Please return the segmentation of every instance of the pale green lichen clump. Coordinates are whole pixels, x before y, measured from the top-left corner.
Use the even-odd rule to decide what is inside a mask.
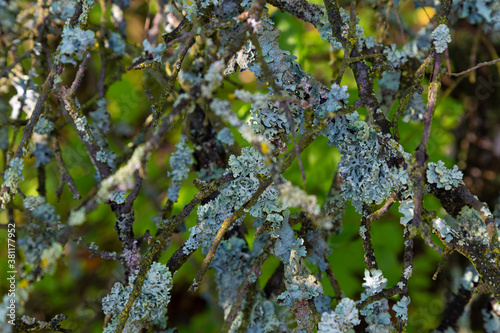
[[[241,150],[241,155],[237,157],[232,155],[229,160],[230,167],[227,171],[232,171],[235,179],[224,186],[220,188],[220,194],[214,199],[198,208],[198,224],[194,226],[190,229],[190,238],[186,241],[183,252],[188,253],[196,249],[201,245],[205,248],[209,247],[224,220],[229,217],[247,201],[257,191],[259,184],[258,175],[267,176],[270,171],[270,167],[266,159],[253,147],[246,147]],[[261,215],[264,211],[256,208],[265,205],[270,209],[280,212],[285,209],[275,202],[278,192],[270,187],[262,194],[256,204],[251,207],[248,212],[255,217],[267,218]],[[279,215],[268,212],[271,216]],[[241,220],[240,218],[235,224],[239,224]]]
[[[401,214],[403,214],[403,216],[400,220],[401,225],[406,225],[413,219],[414,213],[414,201],[411,199],[407,199],[409,200],[402,201],[398,209]]]
[[[388,140],[384,144],[374,129],[364,121],[359,120],[359,115],[356,111],[352,113],[337,117],[329,123],[323,133],[329,139],[328,144],[336,146],[343,158],[339,164],[339,174],[345,180],[342,186],[343,196],[351,200],[357,211],[361,213],[363,203],[369,204],[373,202],[380,203],[391,195],[393,189],[406,187],[408,183],[408,171],[403,168],[390,167],[387,161],[391,156],[402,155],[407,161],[410,157],[396,141]]]
[[[73,28],[70,27],[68,21],[63,29],[62,40],[59,47],[60,58],[62,63],[70,63],[76,65],[75,57],[78,60],[82,60],[84,54],[87,48],[95,43],[94,37],[95,35],[93,31],[87,30],[81,30],[79,27]]]
[[[285,283],[287,290],[278,296],[278,302],[291,307],[298,302],[322,295],[323,291],[322,286],[315,276],[311,274],[308,268],[304,265],[302,257],[307,256],[303,244],[303,240],[299,238],[294,244],[294,248],[290,248],[289,255],[289,262],[284,262],[285,266]]]
[[[454,217],[447,216],[448,225],[444,226],[440,223],[436,222],[436,225],[441,225],[440,230],[439,228],[440,233],[445,235],[447,241],[451,240],[449,236],[460,235],[459,243],[467,242],[485,245],[489,245],[490,241],[487,228],[479,212],[465,205],[455,219]]]
[[[447,49],[448,45],[451,41],[450,31],[448,27],[444,24],[441,24],[432,32],[431,37],[437,53],[442,53]]]
[[[193,163],[193,157],[192,159],[193,150],[187,145],[185,136],[182,136],[180,141],[176,145],[177,150],[171,155],[170,160],[170,164],[172,171],[169,172],[168,175],[171,179],[171,184],[168,190],[168,198],[173,202],[177,202],[178,196],[182,181],[187,178],[190,168]]]
[[[222,0],[181,0],[182,7],[187,11],[187,19],[192,20],[200,14],[202,13],[199,11],[207,8],[212,5],[217,6],[221,3],[222,3]]]
[[[365,320],[368,325],[366,331],[370,333],[387,332],[393,332],[394,328],[391,321],[391,317],[389,313],[388,299],[383,298],[383,299],[372,303],[363,308],[360,312],[365,318]],[[372,296],[383,290],[387,284],[387,280],[383,275],[381,270],[373,269],[369,271],[365,269],[365,274],[363,286],[366,292],[361,294],[361,300],[365,300],[368,296]]]
[[[70,212],[70,216],[68,219],[68,225],[73,226],[71,227],[80,225],[84,223],[86,219],[86,216],[85,207],[83,207],[77,210],[73,210]]]
[[[13,158],[9,163],[9,168],[5,171],[4,178],[4,182],[2,187],[8,187],[12,195],[16,194],[20,182],[24,180],[22,172],[24,166],[22,158]],[[7,203],[11,201],[11,196],[7,190],[0,199],[0,210],[4,210]]]
[[[490,311],[485,310],[487,309],[482,309],[482,313],[484,322],[484,328],[487,333],[496,333],[500,331],[500,316],[497,314],[500,313],[500,305],[497,303],[495,303],[492,310]]]
[[[170,291],[172,287],[172,275],[165,265],[156,262],[151,265],[144,282],[140,296],[135,301],[130,312],[130,316],[125,325],[124,332],[134,333],[153,324],[164,329],[166,328],[167,316],[166,317],[167,307],[170,300]],[[129,279],[129,284],[125,286],[118,282],[113,286],[110,294],[106,296],[102,299],[102,306],[104,314],[112,316],[110,322],[103,332],[109,333],[114,332],[118,321],[118,316],[123,310],[131,292],[136,275],[132,275]]]
[[[45,117],[41,116],[35,127],[34,131],[39,134],[50,134],[54,129],[54,124],[50,120]]]
[[[356,308],[356,303],[352,300],[348,298],[343,298],[337,306],[334,311],[330,312],[325,312],[322,314],[321,321],[318,325],[318,333],[340,333],[347,332],[360,323],[358,312]]]
[[[401,318],[404,322],[408,320],[408,305],[409,305],[411,301],[409,297],[408,296],[404,296],[393,306],[393,310],[395,311],[397,317]]]
[[[459,170],[457,166],[455,165],[452,170],[446,168],[444,162],[440,161],[436,163],[432,162],[428,163],[427,176],[427,181],[430,183],[435,184],[437,188],[444,188],[448,190],[462,182],[463,173]]]
[[[122,204],[126,202],[126,192],[122,191],[117,191],[115,192],[114,192],[110,200],[115,203],[118,204]]]
[[[233,145],[235,141],[234,142],[234,137],[232,133],[229,128],[226,127],[217,133],[217,140],[224,144],[231,145]]]
[[[26,265],[33,268],[40,266],[43,273],[49,272],[54,269],[58,259],[62,254],[62,246],[58,241],[64,226],[60,222],[60,216],[56,214],[55,207],[46,202],[45,197],[39,196],[28,196],[23,200],[23,204],[26,209],[27,214],[32,217],[29,230],[21,230],[18,244],[24,258]],[[41,274],[35,274],[36,278],[40,278]]]
[[[450,242],[457,234],[455,230],[448,225],[446,223],[443,219],[439,218],[438,218],[434,220],[433,221],[433,226],[435,230],[439,233],[440,237],[444,239],[446,242]]]

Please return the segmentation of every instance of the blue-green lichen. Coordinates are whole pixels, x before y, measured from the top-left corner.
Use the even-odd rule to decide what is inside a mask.
[[[411,300],[408,296],[404,296],[393,306],[393,310],[396,314],[396,317],[398,317],[402,319],[405,323],[408,319],[408,304],[409,306]]]
[[[17,157],[12,159],[9,163],[9,167],[7,169],[4,174],[4,182],[2,187],[7,187],[11,190],[9,195],[9,191],[5,191],[0,199],[1,202],[0,209],[1,210],[5,209],[5,205],[11,200],[11,194],[13,195],[17,193],[20,182],[25,180],[24,179],[22,172],[24,166],[23,159]]]
[[[441,53],[445,51],[447,49],[448,45],[451,41],[450,31],[448,27],[444,24],[441,24],[432,32],[431,37],[437,53]]]
[[[452,170],[446,168],[444,162],[440,161],[436,163],[432,162],[428,163],[427,176],[427,181],[432,184],[435,184],[437,188],[443,188],[449,190],[453,187],[455,187],[462,182],[463,173],[459,170],[457,166],[455,165]]]
[[[58,47],[60,58],[62,63],[70,63],[76,65],[75,59],[82,60],[84,54],[89,46],[93,45],[95,42],[94,37],[95,35],[93,31],[87,30],[82,30],[78,27],[72,28],[67,23],[63,29],[62,40]]]
[[[350,199],[357,211],[362,212],[362,203],[380,203],[391,195],[393,188],[405,188],[409,182],[407,170],[402,167],[390,167],[388,161],[391,157],[402,156],[408,161],[409,156],[398,143],[391,139],[381,138],[373,128],[365,122],[360,120],[357,111],[343,116],[336,117],[330,122],[322,133],[329,139],[328,144],[333,145],[337,148],[342,156],[342,160],[339,164],[339,174],[344,180],[342,187],[342,194],[345,198]]]
[[[413,218],[414,214],[414,201],[411,199],[407,199],[409,200],[402,201],[399,206],[398,211],[404,216],[400,219],[400,223],[403,225],[407,225]]]
[[[157,62],[161,62],[162,56],[165,50],[165,44],[163,43],[158,44],[156,47],[153,47],[149,41],[149,40],[145,39],[142,44],[145,52],[148,56],[152,58],[152,61]]]
[[[126,192],[122,191],[117,191],[115,192],[114,192],[110,200],[115,203],[118,204],[122,204],[126,202]]]
[[[182,181],[187,178],[190,170],[190,168],[193,163],[193,159],[192,155],[193,151],[186,143],[187,138],[183,135],[180,140],[176,145],[176,151],[171,155],[170,160],[170,166],[172,170],[167,174],[171,179],[171,185],[168,190],[167,194],[169,199],[173,202],[177,202],[178,196]]]
[[[224,144],[229,145],[233,145],[235,141],[234,142],[234,137],[230,129],[226,127],[225,127],[217,133],[217,140]]]
[[[318,333],[340,333],[347,332],[359,324],[360,324],[359,313],[356,307],[356,303],[352,300],[348,298],[343,298],[340,302],[335,309],[335,311],[322,313],[321,320],[318,324]]]
[[[167,314],[167,306],[170,300],[170,291],[172,287],[172,275],[166,266],[160,263],[154,262],[151,266],[145,279],[140,296],[135,301],[130,311],[130,315],[125,325],[124,332],[137,332],[153,324],[161,328],[166,329]],[[102,305],[103,311],[106,315],[110,315],[111,319],[104,331],[108,333],[114,332],[118,321],[118,316],[123,310],[131,292],[136,275],[130,276],[128,285],[124,286],[118,282],[114,285],[109,295],[105,296],[102,300]]]
[[[425,111],[426,105],[421,94],[419,93],[415,93],[410,100],[405,110],[405,114],[402,120],[405,122],[409,122],[410,120],[415,121],[420,121],[424,118],[423,117]]]
[[[39,134],[50,134],[54,129],[54,124],[47,118],[43,116],[38,120],[38,121],[35,127],[34,131]]]
[[[387,299],[384,298],[372,303],[363,308],[360,312],[365,318],[367,325],[366,332],[375,333],[385,332],[389,333],[394,331],[394,327],[392,326],[391,317],[389,313],[389,307]],[[383,290],[387,284],[387,279],[383,277],[382,271],[375,269],[369,270],[371,271],[365,270],[365,274],[363,286],[366,292],[361,294],[361,300],[365,300],[369,296],[371,296]]]
[[[55,156],[54,155],[54,154],[51,150],[46,144],[40,143],[36,143],[35,148],[35,149],[32,154],[32,156],[36,158],[35,165],[36,168],[43,166],[49,163],[50,159]]]
[[[441,238],[448,242],[452,241],[454,238],[458,236],[455,230],[448,225],[447,226],[446,221],[440,218],[437,218],[433,220],[433,225],[434,229],[438,232]]]

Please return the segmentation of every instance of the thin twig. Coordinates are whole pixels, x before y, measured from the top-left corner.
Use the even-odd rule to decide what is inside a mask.
[[[434,61],[434,57],[430,53],[415,73],[413,83],[411,87],[407,91],[401,100],[397,110],[392,120],[393,136],[395,141],[399,141],[400,138],[399,133],[399,119],[403,116],[407,106],[410,100],[413,96],[419,89],[421,86],[421,82],[427,69]]]
[[[400,30],[401,36],[403,40],[403,41],[406,45],[406,39],[403,26],[398,13],[397,7],[395,1],[396,0],[391,0],[394,7],[395,14]]]
[[[215,257],[216,251],[223,237],[229,228],[233,225],[235,221],[242,217],[251,206],[257,201],[260,196],[271,184],[274,181],[270,178],[260,183],[259,187],[249,200],[237,210],[230,216],[224,220],[216,235],[197,275],[193,283],[189,289],[189,292],[194,292],[197,288],[203,277],[207,271],[213,258]]]
[[[353,72],[358,88],[360,99],[370,113],[375,124],[383,134],[391,134],[390,130],[391,124],[385,116],[383,112],[376,112],[381,107],[375,95],[373,82],[370,67],[363,61],[350,63],[350,66]],[[342,35],[342,27],[343,23],[338,4],[335,0],[324,0],[328,19],[334,37],[341,42],[345,49],[347,50],[349,41]],[[349,56],[352,58],[359,57],[360,53],[355,44],[353,45],[352,50]],[[355,7],[351,5],[351,11],[355,13]]]
[[[195,41],[195,37],[190,37],[179,54],[177,59],[174,63],[172,73],[169,79],[169,81],[162,94],[157,105],[155,105],[157,112],[161,113],[167,101],[167,99],[170,95],[172,91],[182,64],[186,55],[191,47]]]
[[[101,63],[100,73],[99,77],[98,86],[98,91],[100,99],[104,99],[104,85],[106,73],[106,59],[104,49],[104,39],[106,32],[107,15],[107,11],[106,0],[99,0],[99,2],[101,9],[100,31],[99,46],[99,51]]]
[[[336,298],[339,302],[345,295],[342,291],[339,283],[334,273],[331,265],[329,261],[328,260],[327,256],[324,256],[325,261],[328,263],[325,271],[328,279],[334,290],[335,296],[335,300]]]
[[[75,94],[83,79],[83,77],[89,61],[90,61],[91,56],[90,52],[86,52],[75,76],[75,78],[69,90],[72,96],[73,95]]]
[[[453,253],[453,250],[448,248],[447,248],[444,253],[438,266],[438,267],[432,277],[433,281],[437,279],[438,275],[441,271],[444,264],[449,257],[449,255]]]
[[[459,76],[470,73],[481,67],[493,65],[499,62],[500,62],[500,58],[490,61],[481,63],[467,70],[457,73],[448,73],[445,75],[452,76]]]
[[[397,193],[393,192],[391,196],[387,199],[384,205],[378,210],[372,213],[366,217],[367,221],[372,222],[381,218],[385,213],[389,211],[390,207],[396,202],[397,198]]]
[[[437,100],[437,96],[441,86],[441,71],[440,71],[442,60],[442,55],[434,53],[435,60],[432,80],[430,84],[430,87],[427,106],[423,118],[424,124],[424,128],[421,141],[415,152],[415,156],[416,160],[414,168],[415,169],[414,182],[415,186],[414,205],[414,221],[417,226],[422,223],[422,216],[421,218],[423,196],[424,192],[426,163],[428,158],[427,153],[427,146],[430,138],[432,118],[436,107]]]
[[[367,297],[367,298],[356,303],[356,308],[359,310],[376,301],[378,301],[385,298],[389,298],[396,295],[400,292],[399,286],[396,285],[390,288],[386,289],[385,289],[379,292],[374,295]]]
[[[56,195],[59,199],[62,193],[65,182],[73,194],[73,200],[80,200],[81,196],[73,180],[73,179],[69,173],[61,155],[61,151],[57,137],[53,136],[52,139],[52,149],[54,153],[59,166],[60,181],[61,183],[56,191]]]
[[[369,270],[376,269],[378,268],[373,248],[371,241],[371,221],[367,218],[371,212],[371,208],[368,204],[363,204],[363,215],[361,219],[360,229],[360,233],[364,250],[364,260]]]

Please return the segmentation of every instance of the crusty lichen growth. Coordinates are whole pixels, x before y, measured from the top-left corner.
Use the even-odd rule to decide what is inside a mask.
[[[337,333],[346,332],[350,330],[355,326],[361,323],[360,322],[358,309],[356,307],[356,303],[352,300],[348,298],[343,298],[337,306],[334,311],[330,312],[325,312],[322,314],[321,321],[318,325],[318,333]]]
[[[442,53],[447,49],[448,45],[451,41],[450,31],[448,27],[444,24],[441,24],[432,32],[431,37],[437,53]]]
[[[436,163],[432,162],[428,163],[427,176],[427,181],[432,184],[434,184],[439,188],[443,188],[449,190],[453,187],[455,187],[462,182],[463,173],[459,170],[457,166],[455,165],[452,170],[446,168],[443,161],[439,161]]]
[[[22,158],[13,158],[9,163],[9,168],[5,171],[4,178],[4,182],[2,187],[6,187],[10,189],[10,194],[8,191],[4,192],[0,200],[1,201],[0,210],[4,210],[6,208],[6,204],[11,201],[11,195],[15,195],[17,193],[20,182],[24,180],[22,172],[24,166]]]
[[[181,186],[182,181],[187,178],[190,170],[190,166],[193,164],[193,160],[192,156],[193,150],[187,145],[185,136],[182,136],[180,141],[176,145],[177,150],[171,155],[170,159],[170,163],[171,171],[167,174],[171,179],[171,184],[168,190],[168,198],[173,202],[177,202],[179,193]]]
[[[167,306],[170,301],[170,291],[172,287],[172,275],[165,265],[155,262],[151,266],[147,274],[141,294],[135,301],[133,306],[130,312],[130,316],[124,328],[124,332],[136,332],[153,325],[165,329],[167,321]],[[113,287],[110,294],[104,297],[102,301],[103,312],[111,317],[110,322],[103,332],[114,332],[117,324],[118,316],[123,309],[132,290],[132,285],[137,275],[132,275],[127,286],[123,286],[121,283],[117,282]]]

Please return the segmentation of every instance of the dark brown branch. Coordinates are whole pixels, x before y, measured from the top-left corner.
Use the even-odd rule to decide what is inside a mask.
[[[234,320],[237,314],[240,310],[241,305],[247,293],[248,288],[256,282],[249,281],[251,279],[244,279],[243,283],[239,286],[236,297],[231,307],[231,310],[226,319],[222,328],[222,332],[228,332],[231,327]],[[254,261],[247,275],[248,276],[253,272],[255,276],[259,276],[262,274],[261,269],[262,265],[269,255],[269,251],[276,241],[272,240],[267,243],[262,252]]]
[[[187,18],[184,18],[174,30],[169,33],[166,33],[162,35],[163,38],[165,43],[167,44],[176,39],[180,36],[180,34],[184,28],[189,27],[186,29],[189,29],[190,24]]]
[[[376,125],[383,134],[390,134],[390,128],[391,124],[382,112],[377,112],[380,106],[375,96],[373,84],[370,74],[370,67],[362,61],[350,63],[350,66],[353,72],[358,87],[360,99],[367,108]],[[348,44],[351,41],[347,41],[342,35],[342,27],[343,23],[338,5],[335,0],[324,0],[328,19],[332,30],[333,36],[342,43],[344,49],[348,50]],[[352,58],[361,56],[355,45],[354,44],[350,56]]]
[[[172,73],[168,82],[167,87],[165,87],[164,91],[160,98],[156,106],[157,112],[161,113],[166,103],[167,99],[170,95],[172,91],[182,64],[186,55],[191,47],[195,41],[195,37],[190,37],[179,54],[177,59],[174,63]]]
[[[500,270],[496,259],[491,260],[489,259],[494,251],[498,251],[498,248],[492,250],[487,246],[479,243],[466,240],[458,240],[453,237],[451,241],[447,242],[445,237],[444,237],[438,233],[441,239],[449,248],[458,252],[469,260],[476,270],[494,298],[500,302]]]
[[[445,310],[443,314],[441,322],[437,330],[440,332],[444,332],[449,327],[455,329],[458,320],[462,314],[466,306],[469,302],[472,296],[471,290],[467,290],[461,285],[460,288],[447,305]]]
[[[102,251],[97,249],[90,244],[89,244],[80,237],[76,240],[77,244],[81,244],[91,253],[89,257],[90,258],[98,257],[107,260],[118,260],[120,259],[120,255],[119,255],[115,252]]]
[[[385,289],[379,292],[374,295],[368,297],[364,300],[360,301],[356,303],[356,308],[359,310],[363,309],[363,308],[372,303],[380,300],[385,298],[389,298],[394,296],[398,294],[400,290],[399,286],[396,285],[390,288],[386,289]]]
[[[427,147],[430,136],[432,119],[436,106],[438,93],[441,86],[441,80],[440,69],[442,61],[442,55],[435,53],[435,61],[434,65],[433,78],[430,84],[430,87],[427,106],[423,118],[424,124],[424,128],[421,141],[416,150],[415,156],[414,177],[415,194],[414,197],[414,221],[416,225],[422,224],[422,207],[424,188],[426,180],[425,176],[427,157]]]
[[[369,270],[376,269],[378,268],[371,241],[371,221],[367,218],[371,212],[371,208],[367,204],[363,204],[363,215],[361,219],[360,230],[360,237],[361,235],[364,251],[364,260]]]
[[[83,60],[81,64],[80,64],[74,80],[69,90],[70,94],[73,95],[77,92],[76,91],[81,84],[85,72],[91,56],[90,52],[86,52],[83,57]]]
[[[46,195],[46,179],[45,166],[42,165],[37,168],[37,174],[38,184],[37,191],[41,197],[42,196],[45,197]]]
[[[23,318],[15,318],[15,331],[17,332],[40,331],[44,331],[49,330],[58,332],[69,333],[74,332],[70,329],[65,329],[61,327],[60,322],[68,318],[62,314],[58,314],[48,322],[34,320],[33,324],[28,323],[23,320]]]
[[[135,185],[130,193],[127,197],[125,202],[121,204],[116,203],[111,200],[109,202],[112,209],[116,216],[116,221],[115,228],[116,230],[123,249],[121,258],[126,270],[126,278],[137,270],[141,257],[137,243],[134,237],[133,224],[135,221],[135,213],[133,209],[133,204],[139,193],[142,185],[142,176],[137,172]]]
[[[411,275],[412,271],[412,262],[414,254],[413,251],[414,240],[414,236],[411,231],[410,227],[405,227],[404,236],[404,252],[403,267],[402,272],[400,278],[400,282],[396,285],[400,287],[400,296],[403,297],[407,295],[408,291],[408,281]],[[397,316],[397,329],[399,333],[403,332],[405,328],[407,321]],[[410,220],[409,224],[413,222]]]
[[[308,2],[304,0],[268,0],[267,2],[272,5],[278,8],[282,11],[287,11],[296,17],[304,21],[312,23],[314,26],[318,27],[322,25],[320,20],[322,15],[322,9],[317,5]]]
[[[329,262],[327,257],[325,255],[325,260],[328,264],[326,270],[326,274],[328,279],[334,290],[335,294],[335,300],[336,298],[338,302],[339,301],[345,296],[341,289],[340,285],[334,273],[331,265]]]

